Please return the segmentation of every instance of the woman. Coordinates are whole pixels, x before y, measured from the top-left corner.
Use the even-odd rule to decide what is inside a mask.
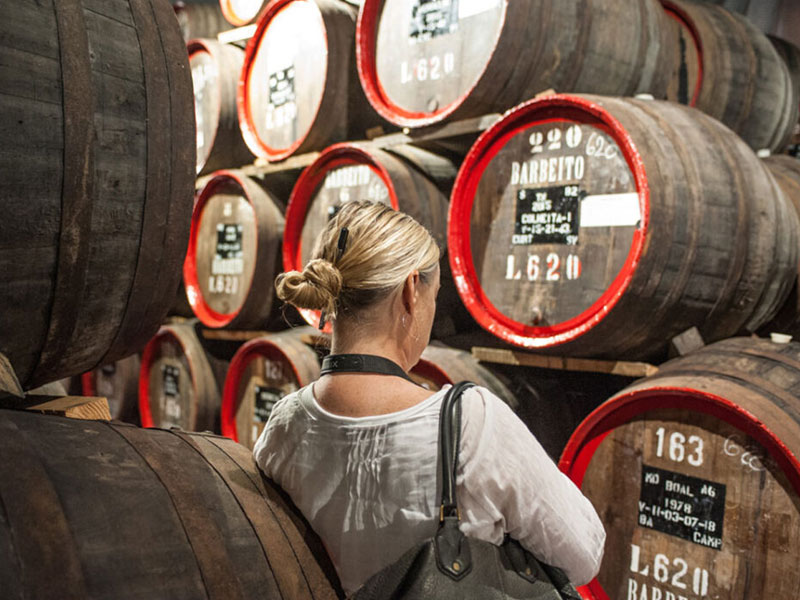
[[[331,356],[345,362],[349,354],[374,356],[379,372],[331,372],[278,402],[253,450],[258,465],[289,494],[326,546],[347,594],[354,592],[367,578],[434,533],[438,522],[437,455],[439,410],[446,388],[434,394],[406,379],[429,341],[439,283],[439,251],[431,235],[412,218],[381,204],[354,201],[343,208],[320,235],[312,259],[301,272],[282,273],[277,282],[278,297],[298,307],[322,310],[333,327]],[[485,388],[474,387],[462,396],[462,435],[457,487],[464,534],[500,544],[507,532],[542,561],[562,568],[575,584],[585,584],[598,573],[606,534],[591,504],[549,458],[541,446],[506,404]]]

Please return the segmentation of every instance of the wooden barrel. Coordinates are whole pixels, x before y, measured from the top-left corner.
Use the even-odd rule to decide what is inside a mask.
[[[194,312],[205,325],[216,328],[227,326],[231,328],[264,327],[273,309],[274,279],[279,271],[281,242],[284,226],[284,220],[278,200],[255,180],[238,171],[220,171],[213,176],[201,191],[193,213],[189,245],[183,271],[188,298]]]
[[[798,101],[800,104],[800,48],[788,41],[772,36],[768,36],[774,47],[786,64],[790,74]],[[798,117],[798,122],[795,124],[792,138],[790,140],[790,144],[800,144],[800,117]],[[800,105],[797,110],[800,114]]]
[[[192,2],[188,4],[180,1],[174,3],[173,7],[180,27],[181,33],[185,41],[202,38],[215,38],[221,32],[231,28],[221,11],[218,2],[201,4]]]
[[[736,132],[754,149],[778,149],[786,144],[798,118],[798,99],[788,69],[766,36],[745,18],[730,12],[721,7],[682,0],[661,0],[667,13],[678,22],[679,50],[676,59],[668,99],[694,106],[721,121]]]
[[[92,11],[71,0],[50,0],[36,3],[12,3],[4,8],[0,28],[0,128],[3,132],[3,158],[0,162],[0,189],[5,215],[0,224],[0,273],[0,352],[8,357],[25,389],[83,372],[136,351],[154,333],[171,303],[179,274],[176,270],[185,249],[194,173],[192,93],[185,48],[172,9],[166,0],[111,0],[92,4]]]
[[[5,598],[35,598],[43,600],[133,600],[138,598],[211,599],[220,600],[266,598],[301,600],[336,600],[335,576],[318,538],[273,483],[262,476],[247,449],[225,438],[209,435],[142,429],[122,423],[74,420],[19,411],[0,412],[0,497],[4,509],[0,527],[0,587]]]
[[[197,159],[196,170],[199,175],[230,167],[236,167],[252,162],[254,158],[244,142],[239,125],[236,102],[238,81],[245,53],[238,47],[206,39],[192,39],[187,45],[193,81],[195,108],[197,144]]]
[[[139,404],[138,397],[141,360],[139,354],[135,354],[110,364],[104,365],[81,375],[81,393],[85,396],[97,396],[107,398],[111,418],[139,425]]]
[[[258,29],[248,44],[240,81],[238,102],[240,122],[245,141],[253,153],[270,161],[279,161],[293,154],[322,149],[331,143],[351,139],[365,139],[365,129],[380,122],[365,99],[356,74],[354,49],[356,8],[339,0],[274,0],[268,4],[258,24]]]
[[[775,183],[754,153],[728,129],[699,111],[668,102],[583,96],[554,96],[519,106],[481,136],[463,162],[451,198],[448,245],[456,287],[473,317],[493,335],[516,346],[573,355],[644,359],[660,355],[671,338],[696,325],[707,342],[729,337],[740,330],[754,331],[774,315],[791,289],[798,258],[798,219]]]
[[[419,361],[413,368],[410,374],[413,379],[422,386],[432,390],[438,390],[448,384],[455,384],[461,381],[471,381],[490,390],[516,410],[519,404],[517,400],[500,379],[484,366],[468,352],[438,344],[431,344],[426,347]]]
[[[274,405],[280,398],[309,384],[319,377],[319,361],[317,353],[300,339],[302,328],[256,338],[244,344],[233,358],[226,376],[222,399],[221,420],[222,434],[248,447],[252,447],[265,426]]]
[[[332,216],[347,202],[353,200],[371,200],[385,203],[412,216],[429,230],[441,247],[445,247],[448,195],[456,171],[454,165],[446,158],[421,149],[408,146],[393,147],[389,150],[382,150],[368,144],[342,143],[327,148],[302,174],[294,187],[286,213],[286,226],[283,244],[283,266],[285,271],[300,270],[310,260],[315,240]],[[463,317],[458,313],[460,304],[452,284],[446,259],[443,251],[441,279],[442,284],[437,303],[437,311],[434,321],[434,336],[439,337],[454,333],[455,325]],[[303,309],[300,313],[310,325],[319,326],[319,312]]]
[[[262,11],[268,0],[219,0],[221,11],[227,21],[231,24],[237,27],[247,25],[255,21]]]
[[[560,465],[594,505],[607,530],[605,557],[598,578],[589,585],[585,598],[794,598],[800,585],[797,557],[800,551],[800,403],[796,382],[800,381],[800,344],[777,344],[755,338],[733,338],[664,364],[656,375],[637,382],[603,404],[576,430],[561,458]]]
[[[794,208],[795,212],[800,216],[800,160],[787,155],[774,155],[763,160],[765,164]],[[761,328],[761,333],[768,335],[772,333],[778,333],[792,336],[796,340],[800,340],[800,293],[798,289],[798,279],[796,278],[787,299],[776,316]],[[800,264],[798,266],[796,275],[800,276]]]
[[[428,125],[449,118],[462,118],[503,111],[551,87],[561,92],[586,92],[627,96],[647,92],[659,97],[665,97],[675,38],[669,35],[666,17],[656,1],[598,0],[588,2],[516,2],[502,0],[423,3],[416,0],[364,0],[357,27],[357,55],[359,75],[370,103],[389,122],[408,127]]]
[[[139,389],[139,412],[142,426],[165,428],[178,427],[187,431],[213,431],[217,430],[220,405],[220,391],[226,366],[206,352],[196,332],[193,322],[165,324],[145,347],[141,359],[141,368],[138,381]]]

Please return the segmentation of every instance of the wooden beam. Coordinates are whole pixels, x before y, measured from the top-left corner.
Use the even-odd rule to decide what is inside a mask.
[[[637,362],[613,361],[541,355],[516,350],[482,347],[473,347],[471,352],[474,357],[482,361],[502,364],[535,367],[549,369],[603,373],[628,377],[645,377],[650,376],[658,372],[658,367],[647,363]]]

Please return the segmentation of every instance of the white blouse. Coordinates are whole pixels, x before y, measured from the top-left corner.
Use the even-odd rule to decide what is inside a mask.
[[[356,418],[333,415],[316,402],[310,385],[276,402],[266,427],[254,446],[254,458],[263,471],[287,492],[321,538],[335,566],[346,594],[351,594],[373,574],[399,558],[407,550],[434,534],[438,520],[441,482],[437,482],[438,428],[441,401],[449,385],[419,404],[392,414]],[[484,387],[468,389],[462,397],[462,433],[456,492],[462,515],[461,529],[465,534],[500,545],[507,532],[542,561],[561,568],[576,585],[586,584],[597,574],[603,556],[605,531],[592,505],[551,460],[534,436],[505,403]]]

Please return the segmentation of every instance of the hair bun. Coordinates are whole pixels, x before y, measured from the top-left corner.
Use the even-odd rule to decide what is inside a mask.
[[[335,317],[335,302],[341,291],[343,283],[341,274],[338,268],[328,261],[323,259],[313,259],[305,267],[302,273],[293,271],[281,274],[276,281],[276,293],[280,299],[297,307],[318,310],[325,310],[330,318]]]

